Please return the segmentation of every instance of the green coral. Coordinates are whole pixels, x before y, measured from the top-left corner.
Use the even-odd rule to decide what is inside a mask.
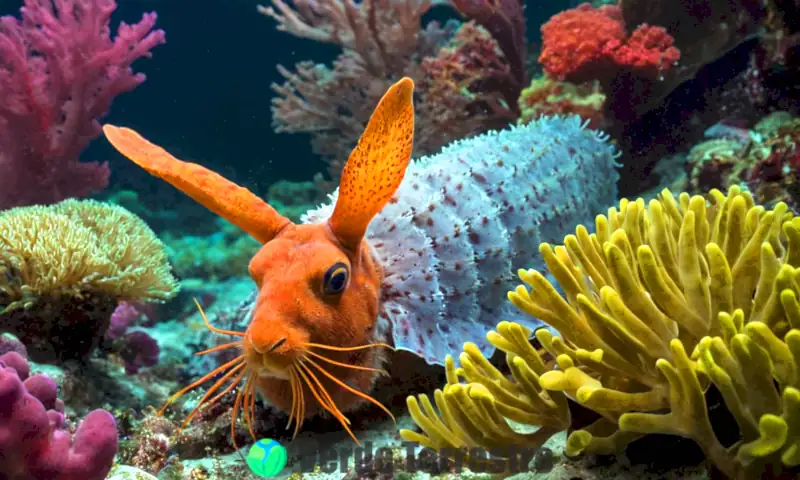
[[[178,275],[182,278],[201,278],[213,280],[222,280],[232,277],[246,275],[248,271],[249,262],[261,246],[258,242],[234,225],[223,219],[217,219],[217,232],[211,235],[203,236],[188,235],[184,236],[164,235],[164,240],[170,261]]]
[[[619,206],[596,218],[595,234],[580,226],[559,246],[542,245],[539,249],[551,274],[563,289],[563,297],[541,273],[531,269],[518,272],[524,284],[508,295],[515,306],[555,327],[560,336],[541,328],[534,335],[559,366],[545,370],[541,355],[517,353],[521,327],[503,323],[486,338],[506,353],[516,383],[490,370],[468,376],[469,363],[485,365],[467,345],[460,370],[450,366],[447,387],[436,395],[438,415],[422,395],[423,412],[410,397],[409,408],[426,435],[403,433],[404,437],[441,448],[440,431],[450,435],[450,443],[456,445],[466,431],[471,443],[490,448],[527,439],[471,436],[465,422],[502,429],[517,411],[500,408],[506,395],[526,390],[553,401],[563,395],[597,412],[602,418],[585,428],[570,433],[566,453],[609,453],[622,450],[630,442],[648,433],[669,433],[694,439],[718,468],[731,478],[755,478],[759,473],[791,471],[800,464],[800,392],[798,382],[800,354],[800,286],[800,221],[780,202],[771,211],[754,204],[751,195],[733,186],[727,195],[713,190],[707,198],[682,194],[676,199],[667,189],[652,202],[622,200]],[[704,392],[714,383],[740,427],[741,440],[726,449],[711,429]],[[522,397],[526,403],[516,410],[548,414],[528,423],[541,426],[543,430],[568,422],[568,414],[545,408],[535,399]],[[461,385],[454,375],[462,370],[468,383]],[[535,374],[519,377],[523,366]],[[524,381],[538,380],[538,385],[522,387]],[[457,397],[458,389],[477,394]]]

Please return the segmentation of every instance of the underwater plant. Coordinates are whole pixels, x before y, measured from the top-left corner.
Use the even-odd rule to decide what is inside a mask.
[[[438,0],[324,0],[317,2],[272,0],[270,6],[258,6],[259,12],[274,19],[279,30],[297,37],[341,47],[342,51],[330,66],[309,60],[298,62],[292,70],[278,64],[278,70],[285,82],[271,85],[277,95],[272,99],[273,129],[277,132],[310,133],[312,150],[329,162],[328,172],[336,185],[345,160],[368,122],[373,107],[388,88],[403,77],[410,77],[416,84],[415,155],[431,154],[453,141],[509,125],[518,118],[517,99],[527,80],[525,68],[525,20],[520,0],[497,2],[445,2]],[[422,21],[436,5],[452,5],[474,21],[460,23],[454,20],[442,25],[435,21]]]
[[[162,238],[167,250],[168,255],[177,275],[181,278],[206,278],[216,280],[242,275],[246,272],[248,263],[260,246],[256,241],[238,228],[223,219],[217,218],[216,223],[216,232],[210,235],[201,236],[197,235],[186,235],[180,236],[167,232]]]
[[[124,208],[91,200],[82,201],[71,199],[49,206],[18,207],[0,212],[0,332],[11,332],[26,345],[31,359],[41,362],[51,362],[85,357],[92,352],[109,327],[111,316],[119,301],[162,301],[173,297],[178,289],[177,280],[172,276],[163,244],[143,221]]]
[[[616,152],[604,135],[584,128],[580,117],[553,117],[454,143],[438,155],[410,162],[414,127],[413,82],[407,78],[395,84],[382,98],[344,169],[340,186],[329,203],[307,213],[302,224],[294,224],[257,196],[199,165],[183,162],[129,129],[107,125],[103,128],[109,141],[124,155],[154,175],[163,178],[264,244],[249,265],[249,273],[259,290],[252,318],[245,332],[213,330],[239,339],[206,352],[229,348],[242,354],[174,395],[173,399],[224,372],[221,378],[205,393],[199,404],[213,403],[244,381],[234,403],[233,422],[241,406],[250,422],[257,391],[273,405],[289,413],[298,428],[304,418],[327,410],[350,432],[349,421],[343,412],[374,400],[363,392],[371,390],[385,356],[371,347],[388,345],[414,353],[432,364],[440,363],[446,349],[489,331],[500,312],[517,313],[519,321],[534,327],[539,324],[507,304],[505,294],[512,284],[511,268],[525,264],[539,241],[562,237],[564,225],[586,218],[588,212],[612,202],[616,194]],[[482,341],[481,350],[488,355],[495,347]]]
[[[166,41],[164,30],[154,29],[157,18],[155,13],[144,14],[140,22],[130,25],[122,23],[112,39],[110,20],[117,6],[114,0],[24,0],[20,18],[5,15],[0,20],[0,160],[0,209],[26,205],[54,203],[68,198],[84,196],[106,188],[110,172],[107,163],[79,162],[80,153],[102,132],[98,120],[107,113],[114,98],[135,88],[145,81],[145,74],[134,72],[131,66],[138,59],[151,56],[151,50]]]
[[[544,76],[540,76],[533,79],[528,87],[522,90],[518,101],[520,109],[519,123],[523,124],[544,116],[571,114],[576,114],[588,121],[588,127],[597,129],[602,127],[605,122],[603,107],[606,101],[606,97],[596,84],[590,83],[575,85],[568,82],[557,81]]]
[[[458,370],[448,358],[448,386],[435,393],[438,415],[426,396],[408,398],[409,409],[425,435],[403,430],[402,437],[438,448],[454,445],[505,446],[509,444],[538,445],[556,428],[569,425],[569,414],[563,407],[566,397],[596,412],[601,417],[590,425],[569,434],[566,454],[618,452],[643,435],[659,432],[695,439],[714,466],[731,478],[756,478],[800,468],[800,289],[796,280],[800,272],[800,221],[781,202],[768,211],[735,186],[726,195],[714,189],[708,199],[683,193],[676,199],[667,189],[651,202],[621,200],[620,205],[597,217],[593,235],[582,224],[557,247],[542,243],[540,250],[548,269],[563,290],[563,296],[539,270],[519,270],[524,284],[508,294],[513,305],[556,328],[558,335],[541,328],[534,335],[559,368],[546,367],[541,355],[527,343],[529,331],[517,324],[503,322],[486,338],[506,353],[514,381],[506,379],[469,344],[465,347]],[[740,429],[740,440],[731,446],[723,445],[711,426],[704,394],[712,384],[719,392]],[[505,419],[543,427],[536,435],[513,435]]]

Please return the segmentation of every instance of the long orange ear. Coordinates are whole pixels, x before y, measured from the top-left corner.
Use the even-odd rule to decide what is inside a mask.
[[[239,186],[216,173],[200,165],[179,160],[160,147],[148,141],[132,129],[105,124],[102,130],[109,141],[119,152],[150,173],[165,180],[213,212],[241,228],[261,243],[265,243],[272,239],[279,231],[291,222],[281,215],[263,200],[245,188]]]
[[[354,250],[358,248],[370,222],[388,202],[402,182],[412,154],[414,126],[413,96],[414,84],[410,78],[405,77],[389,88],[380,101],[343,170],[337,201],[328,225],[335,236],[345,247]]]

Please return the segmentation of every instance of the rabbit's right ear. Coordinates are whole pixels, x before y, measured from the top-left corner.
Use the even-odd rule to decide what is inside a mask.
[[[414,120],[413,100],[414,82],[406,76],[388,89],[378,104],[356,146],[345,165],[340,182],[337,202],[328,224],[333,234],[344,247],[353,251],[357,250],[372,219],[378,214],[399,188],[409,164],[413,148]]]

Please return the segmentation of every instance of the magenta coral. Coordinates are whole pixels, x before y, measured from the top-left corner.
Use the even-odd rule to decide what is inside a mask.
[[[109,20],[116,7],[114,0],[25,0],[20,19],[10,16],[0,17],[0,172],[0,208],[39,203],[51,203],[73,196],[84,196],[105,187],[110,173],[106,164],[78,162],[80,153],[100,132],[99,118],[106,114],[114,97],[135,88],[145,80],[143,73],[134,74],[130,65],[139,58],[150,56],[151,49],[165,41],[163,30],[153,30],[156,20],[156,13],[145,14],[140,22],[134,25],[121,24],[114,39],[110,38]]]
[[[113,341],[118,339],[126,333],[130,327],[134,326],[144,315],[130,302],[122,301],[117,306],[111,316],[108,330],[106,331],[105,336],[107,340]]]
[[[103,480],[110,470],[118,445],[116,425],[113,415],[103,410],[96,410],[89,413],[72,436],[65,426],[63,403],[56,398],[57,389],[55,383],[44,375],[30,375],[30,368],[26,360],[18,353],[12,352],[0,356],[0,478],[10,480]]]
[[[150,367],[156,365],[159,359],[160,349],[157,341],[146,332],[137,330],[125,334],[120,340],[119,356],[123,361],[126,373],[131,374],[135,374],[139,372],[142,367]]]

